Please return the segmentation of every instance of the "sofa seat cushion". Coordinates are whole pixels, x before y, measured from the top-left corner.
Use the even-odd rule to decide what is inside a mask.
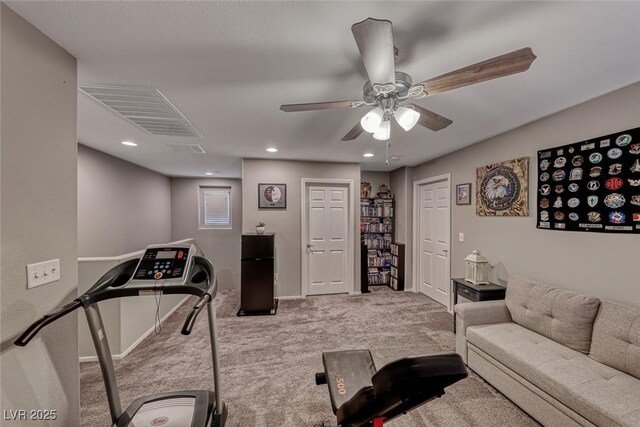
[[[625,306],[606,301],[602,301],[601,305],[597,316],[594,325],[590,356],[596,360],[634,376],[640,379],[640,309]]]
[[[505,301],[514,322],[580,352],[589,353],[593,325],[601,301],[594,297],[579,294],[565,290],[554,288],[548,285],[519,277],[514,276],[509,279],[507,287]]]
[[[640,380],[596,361],[588,356],[567,347],[513,322],[496,324],[472,326],[467,329],[467,339],[470,344],[478,348],[544,391],[569,408],[598,425],[617,426],[640,426]]]

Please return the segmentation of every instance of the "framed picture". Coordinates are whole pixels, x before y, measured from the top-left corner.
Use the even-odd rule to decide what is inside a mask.
[[[528,173],[529,157],[515,159],[496,163],[477,168],[476,173],[476,214],[480,216],[528,216]]]
[[[260,183],[258,186],[258,200],[260,209],[266,209],[273,208],[286,209],[286,184],[266,184]]]
[[[471,205],[471,183],[463,183],[465,184],[460,184],[456,186],[456,205]]]

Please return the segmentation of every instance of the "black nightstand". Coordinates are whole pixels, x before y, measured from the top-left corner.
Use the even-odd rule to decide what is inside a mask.
[[[454,308],[457,303],[458,295],[459,295],[473,302],[493,300],[501,300],[505,299],[506,288],[502,286],[495,284],[478,285],[470,283],[463,278],[454,278],[452,280],[454,297]],[[454,326],[453,324],[454,334],[456,331],[456,320],[455,307],[454,310]]]

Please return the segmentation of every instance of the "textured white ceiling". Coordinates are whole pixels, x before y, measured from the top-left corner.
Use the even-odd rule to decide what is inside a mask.
[[[148,135],[79,92],[79,138],[81,143],[171,176],[202,176],[207,170],[220,170],[219,176],[241,176],[241,157],[362,162],[366,170],[389,170],[404,165],[416,165],[640,80],[640,53],[637,26],[640,2],[174,2],[11,2],[7,4],[78,58],[79,83],[153,86],[159,89],[204,135],[204,139],[181,139],[177,141],[202,143],[208,154],[176,154],[163,142],[176,139]],[[367,134],[348,144],[339,140],[367,111],[362,109],[292,113],[279,112],[279,104],[359,99],[366,79],[349,26],[368,17],[392,20],[398,53],[397,68],[419,81],[523,47],[530,46],[538,57],[528,72],[418,100],[420,104],[455,121],[450,127],[437,133],[418,126],[407,134],[395,125],[392,130],[392,154],[401,157],[389,167],[384,165],[384,145]],[[135,150],[121,145],[121,140],[134,140],[140,144]],[[264,150],[273,145],[281,151],[271,155]],[[370,160],[361,157],[368,150],[377,154]]]

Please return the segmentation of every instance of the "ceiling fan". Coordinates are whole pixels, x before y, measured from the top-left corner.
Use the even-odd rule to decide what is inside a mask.
[[[453,121],[411,102],[400,105],[409,100],[422,98],[477,83],[526,71],[536,58],[531,48],[527,47],[502,55],[414,84],[410,76],[405,73],[395,70],[395,53],[391,21],[370,18],[352,25],[352,31],[369,79],[363,86],[363,100],[341,101],[281,105],[280,109],[285,112],[293,112],[332,109],[357,108],[365,106],[374,107],[343,137],[342,141],[354,140],[365,131],[372,133],[374,138],[380,140],[389,140],[391,132],[390,120],[392,116],[405,131],[409,131],[415,124],[419,124],[433,131],[439,131],[449,126]]]

